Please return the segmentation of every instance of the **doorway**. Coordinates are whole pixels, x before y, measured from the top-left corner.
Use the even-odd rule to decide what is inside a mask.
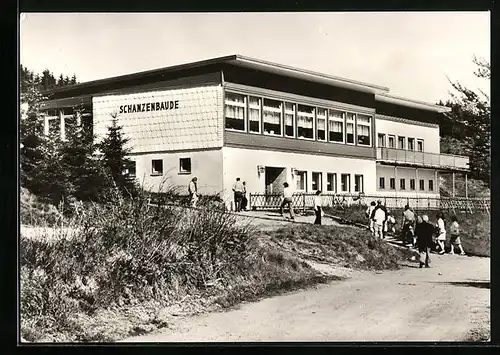
[[[266,194],[281,194],[283,191],[283,184],[286,180],[286,172],[285,168],[279,167],[269,167],[265,166],[265,190]]]

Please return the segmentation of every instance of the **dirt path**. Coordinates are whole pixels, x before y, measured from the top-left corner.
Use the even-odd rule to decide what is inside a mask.
[[[481,326],[489,328],[490,282],[490,260],[486,258],[452,256],[448,255],[440,256],[432,254],[432,269],[418,269],[412,264],[398,271],[370,272],[355,272],[350,279],[320,286],[315,288],[242,305],[237,309],[225,312],[212,313],[176,321],[167,331],[123,340],[129,342],[172,342],[185,341],[189,342],[232,341],[364,341],[451,341],[463,339],[471,329]]]

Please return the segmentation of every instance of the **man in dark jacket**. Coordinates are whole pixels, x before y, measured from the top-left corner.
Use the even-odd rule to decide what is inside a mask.
[[[417,237],[417,244],[420,255],[420,269],[425,265],[426,268],[429,268],[430,259],[429,252],[432,245],[432,238],[434,231],[434,226],[429,223],[428,215],[422,215],[422,222],[417,224],[415,229],[415,233]]]

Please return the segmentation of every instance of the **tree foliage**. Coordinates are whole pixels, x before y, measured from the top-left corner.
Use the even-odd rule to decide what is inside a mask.
[[[487,182],[489,185],[491,168],[491,108],[489,95],[480,90],[477,92],[464,86],[458,82],[450,82],[454,90],[451,94],[451,98],[445,105],[451,108],[451,112],[446,114],[452,125],[451,129],[442,131],[441,146],[442,153],[461,154],[466,155],[470,157],[471,177],[477,179]],[[488,80],[491,78],[491,70],[490,63],[482,59],[478,59],[474,57],[473,61],[478,67],[474,74],[478,77]]]

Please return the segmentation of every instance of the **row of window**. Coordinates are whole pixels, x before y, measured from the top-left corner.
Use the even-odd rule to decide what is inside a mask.
[[[394,190],[396,189],[396,179],[394,178],[389,178],[389,189]],[[386,188],[385,179],[384,177],[380,177],[379,180],[379,189],[384,189]],[[409,189],[412,190],[416,190],[416,185],[415,187],[416,179],[409,179]],[[402,190],[406,190],[406,179],[402,178],[400,180],[400,184],[399,189]],[[425,190],[425,180],[420,178],[419,183],[419,188],[420,192]],[[432,180],[428,180],[428,191],[434,191],[433,184],[434,186],[434,181]]]
[[[412,151],[424,152],[424,139],[417,139],[409,137],[408,138],[403,136],[397,136],[397,149],[406,149]],[[396,136],[382,133],[378,133],[378,147],[396,148]],[[414,144],[416,140],[416,145]]]
[[[230,130],[284,137],[329,142],[343,143],[355,145],[371,146],[371,125],[372,117],[368,115],[347,112],[266,98],[227,92],[225,96],[225,129]]]
[[[338,189],[337,184],[337,173],[327,173],[327,177],[326,190],[328,192],[347,192],[347,193],[351,192],[351,174],[340,174],[340,189]],[[295,179],[296,179],[296,190],[301,191],[308,192],[307,175],[307,171],[297,171]],[[323,176],[321,172],[312,172],[312,191],[320,190],[323,191]],[[354,192],[364,192],[363,175],[354,175]]]
[[[180,158],[179,161],[179,174],[190,174],[191,172],[191,158]],[[154,159],[153,161],[152,159],[151,175],[163,175],[163,160],[161,159]]]

